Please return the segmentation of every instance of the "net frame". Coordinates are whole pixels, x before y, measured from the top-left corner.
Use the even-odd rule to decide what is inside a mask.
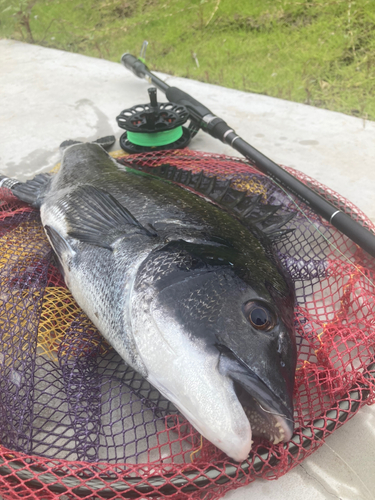
[[[311,421],[309,425],[299,428],[289,443],[278,445],[272,448],[258,447],[250,456],[250,460],[236,465],[220,460],[211,465],[208,460],[199,466],[193,464],[181,469],[179,474],[171,474],[170,469],[153,465],[154,472],[145,479],[140,473],[140,465],[91,463],[49,459],[36,456],[30,456],[0,447],[0,492],[6,499],[31,498],[56,498],[56,494],[72,498],[133,498],[169,496],[177,499],[194,498],[217,498],[229,490],[224,486],[230,482],[231,488],[239,487],[245,478],[246,483],[259,477],[271,479],[278,477],[294,466],[322,444],[325,438],[355,414],[363,404],[372,403],[374,396],[374,388],[375,362],[367,365],[366,380],[355,383],[347,393],[333,406]],[[292,169],[286,169],[307,184],[311,186],[340,209],[354,216],[370,230],[374,231],[375,227],[359,209],[332,190],[327,188],[313,179]],[[252,165],[246,161],[219,155],[181,151],[168,153],[168,162],[172,157],[177,164],[186,162],[186,156],[197,161],[204,158],[237,167],[241,165],[250,172],[254,171]],[[148,162],[156,165],[165,160],[165,153],[153,154],[133,155],[131,162]],[[31,209],[24,206],[13,211],[27,211]],[[351,242],[345,241],[346,248],[352,247]],[[144,472],[150,472],[150,467],[144,467]],[[360,249],[356,249],[356,253],[361,253]],[[70,469],[73,473],[65,472]],[[282,448],[286,454],[281,453]]]

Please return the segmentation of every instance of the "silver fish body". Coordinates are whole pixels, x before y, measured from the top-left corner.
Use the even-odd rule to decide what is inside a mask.
[[[97,144],[78,144],[65,149],[60,171],[54,176],[41,178],[38,189],[33,183],[11,186],[15,195],[40,207],[41,220],[60,263],[66,283],[78,303],[102,334],[124,359],[177,407],[199,432],[235,460],[245,460],[250,450],[254,434],[275,442],[289,440],[293,430],[293,406],[292,399],[296,359],[296,349],[293,328],[293,289],[270,249],[237,218],[213,203],[176,185],[119,165]]]

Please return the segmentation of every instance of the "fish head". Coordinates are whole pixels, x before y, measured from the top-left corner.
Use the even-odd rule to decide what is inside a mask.
[[[293,432],[293,393],[296,362],[296,346],[293,327],[294,296],[292,287],[275,261],[268,259],[252,267],[241,259],[233,250],[194,244],[179,240],[151,253],[138,270],[132,297],[134,335],[141,356],[148,370],[148,380],[180,410],[199,432],[234,459],[240,461],[248,456],[255,435],[274,443],[290,440]]]

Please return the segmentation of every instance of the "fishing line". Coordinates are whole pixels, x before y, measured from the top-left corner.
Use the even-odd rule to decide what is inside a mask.
[[[325,236],[322,232],[317,226],[315,222],[310,219],[302,207],[300,207],[293,197],[275,180],[271,179],[276,186],[283,191],[283,192],[289,199],[294,205],[297,209],[309,222],[314,228],[317,233],[336,251],[351,265],[358,271],[361,276],[365,278],[371,286],[375,287],[374,282],[367,276],[363,273],[359,266],[353,263],[331,240]],[[327,447],[355,476],[368,494],[369,494],[371,499],[375,498],[372,494],[370,490],[355,470],[332,448],[321,438],[315,434],[315,436],[320,442],[321,440],[322,445]],[[288,420],[293,421],[283,415],[274,413],[276,415],[281,416]],[[258,403],[262,410],[268,413],[273,413],[266,410]]]
[[[289,421],[295,424],[295,422],[294,420],[287,417],[283,414],[278,413],[267,410],[263,408],[261,404],[257,401],[256,401],[259,407],[266,413],[270,414],[274,416],[280,416],[284,418],[284,419]]]
[[[327,447],[355,476],[359,481],[360,483],[369,494],[371,499],[374,499],[375,497],[373,497],[371,492],[359,475],[356,472],[337,452],[326,443],[326,441],[321,438],[317,435],[315,433],[315,438],[321,441],[322,445]],[[263,408],[261,404],[257,401],[258,406],[266,413],[276,416],[280,416],[291,422],[295,425],[295,421],[289,418],[282,414],[266,410],[267,409]]]
[[[192,464],[194,461],[193,457],[203,448],[203,437],[204,436],[200,435],[200,444],[199,448],[198,448],[190,453],[190,460]]]
[[[365,489],[369,494],[371,499],[374,500],[375,498],[370,490],[358,474],[336,451],[332,448],[322,439],[315,435],[316,438],[320,441],[321,441],[323,446],[327,446],[327,447],[335,456],[340,459],[348,469],[354,474]]]
[[[310,219],[303,209],[299,206],[295,200],[275,179],[271,179],[274,184],[280,189],[281,189],[286,196],[290,199],[295,206],[303,215],[326,242],[335,250],[351,265],[367,280],[369,284],[375,288],[375,283],[367,276],[363,273],[359,266],[355,264],[328,238],[323,234],[317,226],[315,222]]]
[[[321,438],[317,435],[315,433],[315,438],[321,441],[322,445],[327,447],[335,456],[339,458],[350,471],[354,474],[365,489],[370,495],[370,498],[374,499],[375,497],[373,497],[371,492],[364,482],[356,472],[338,453],[326,443],[326,441]],[[262,407],[262,405],[257,401],[258,406],[266,413],[268,413],[276,416],[280,416],[291,422],[295,424],[294,420],[290,419],[284,415],[279,413],[269,411]]]

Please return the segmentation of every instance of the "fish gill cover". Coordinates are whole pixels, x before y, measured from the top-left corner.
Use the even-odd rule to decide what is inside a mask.
[[[287,224],[295,230],[273,244],[294,283],[296,295],[295,313],[298,353],[295,394],[295,432],[291,442],[272,445],[261,439],[256,439],[248,460],[239,465],[199,435],[169,402],[125,363],[101,336],[75,302],[58,270],[49,244],[41,225],[38,211],[17,200],[5,188],[0,191],[0,493],[4,499],[103,498],[169,497],[178,500],[190,498],[216,499],[232,488],[249,483],[258,477],[274,479],[284,474],[313,452],[336,427],[355,414],[361,406],[374,402],[375,294],[374,283],[375,261],[352,242],[244,161],[219,155],[180,150],[168,154],[161,152],[126,157],[127,164],[151,168],[166,164],[231,180],[237,189],[260,195],[265,203],[279,205],[298,214]],[[303,174],[292,172],[373,232],[375,227],[360,210],[336,193]]]

